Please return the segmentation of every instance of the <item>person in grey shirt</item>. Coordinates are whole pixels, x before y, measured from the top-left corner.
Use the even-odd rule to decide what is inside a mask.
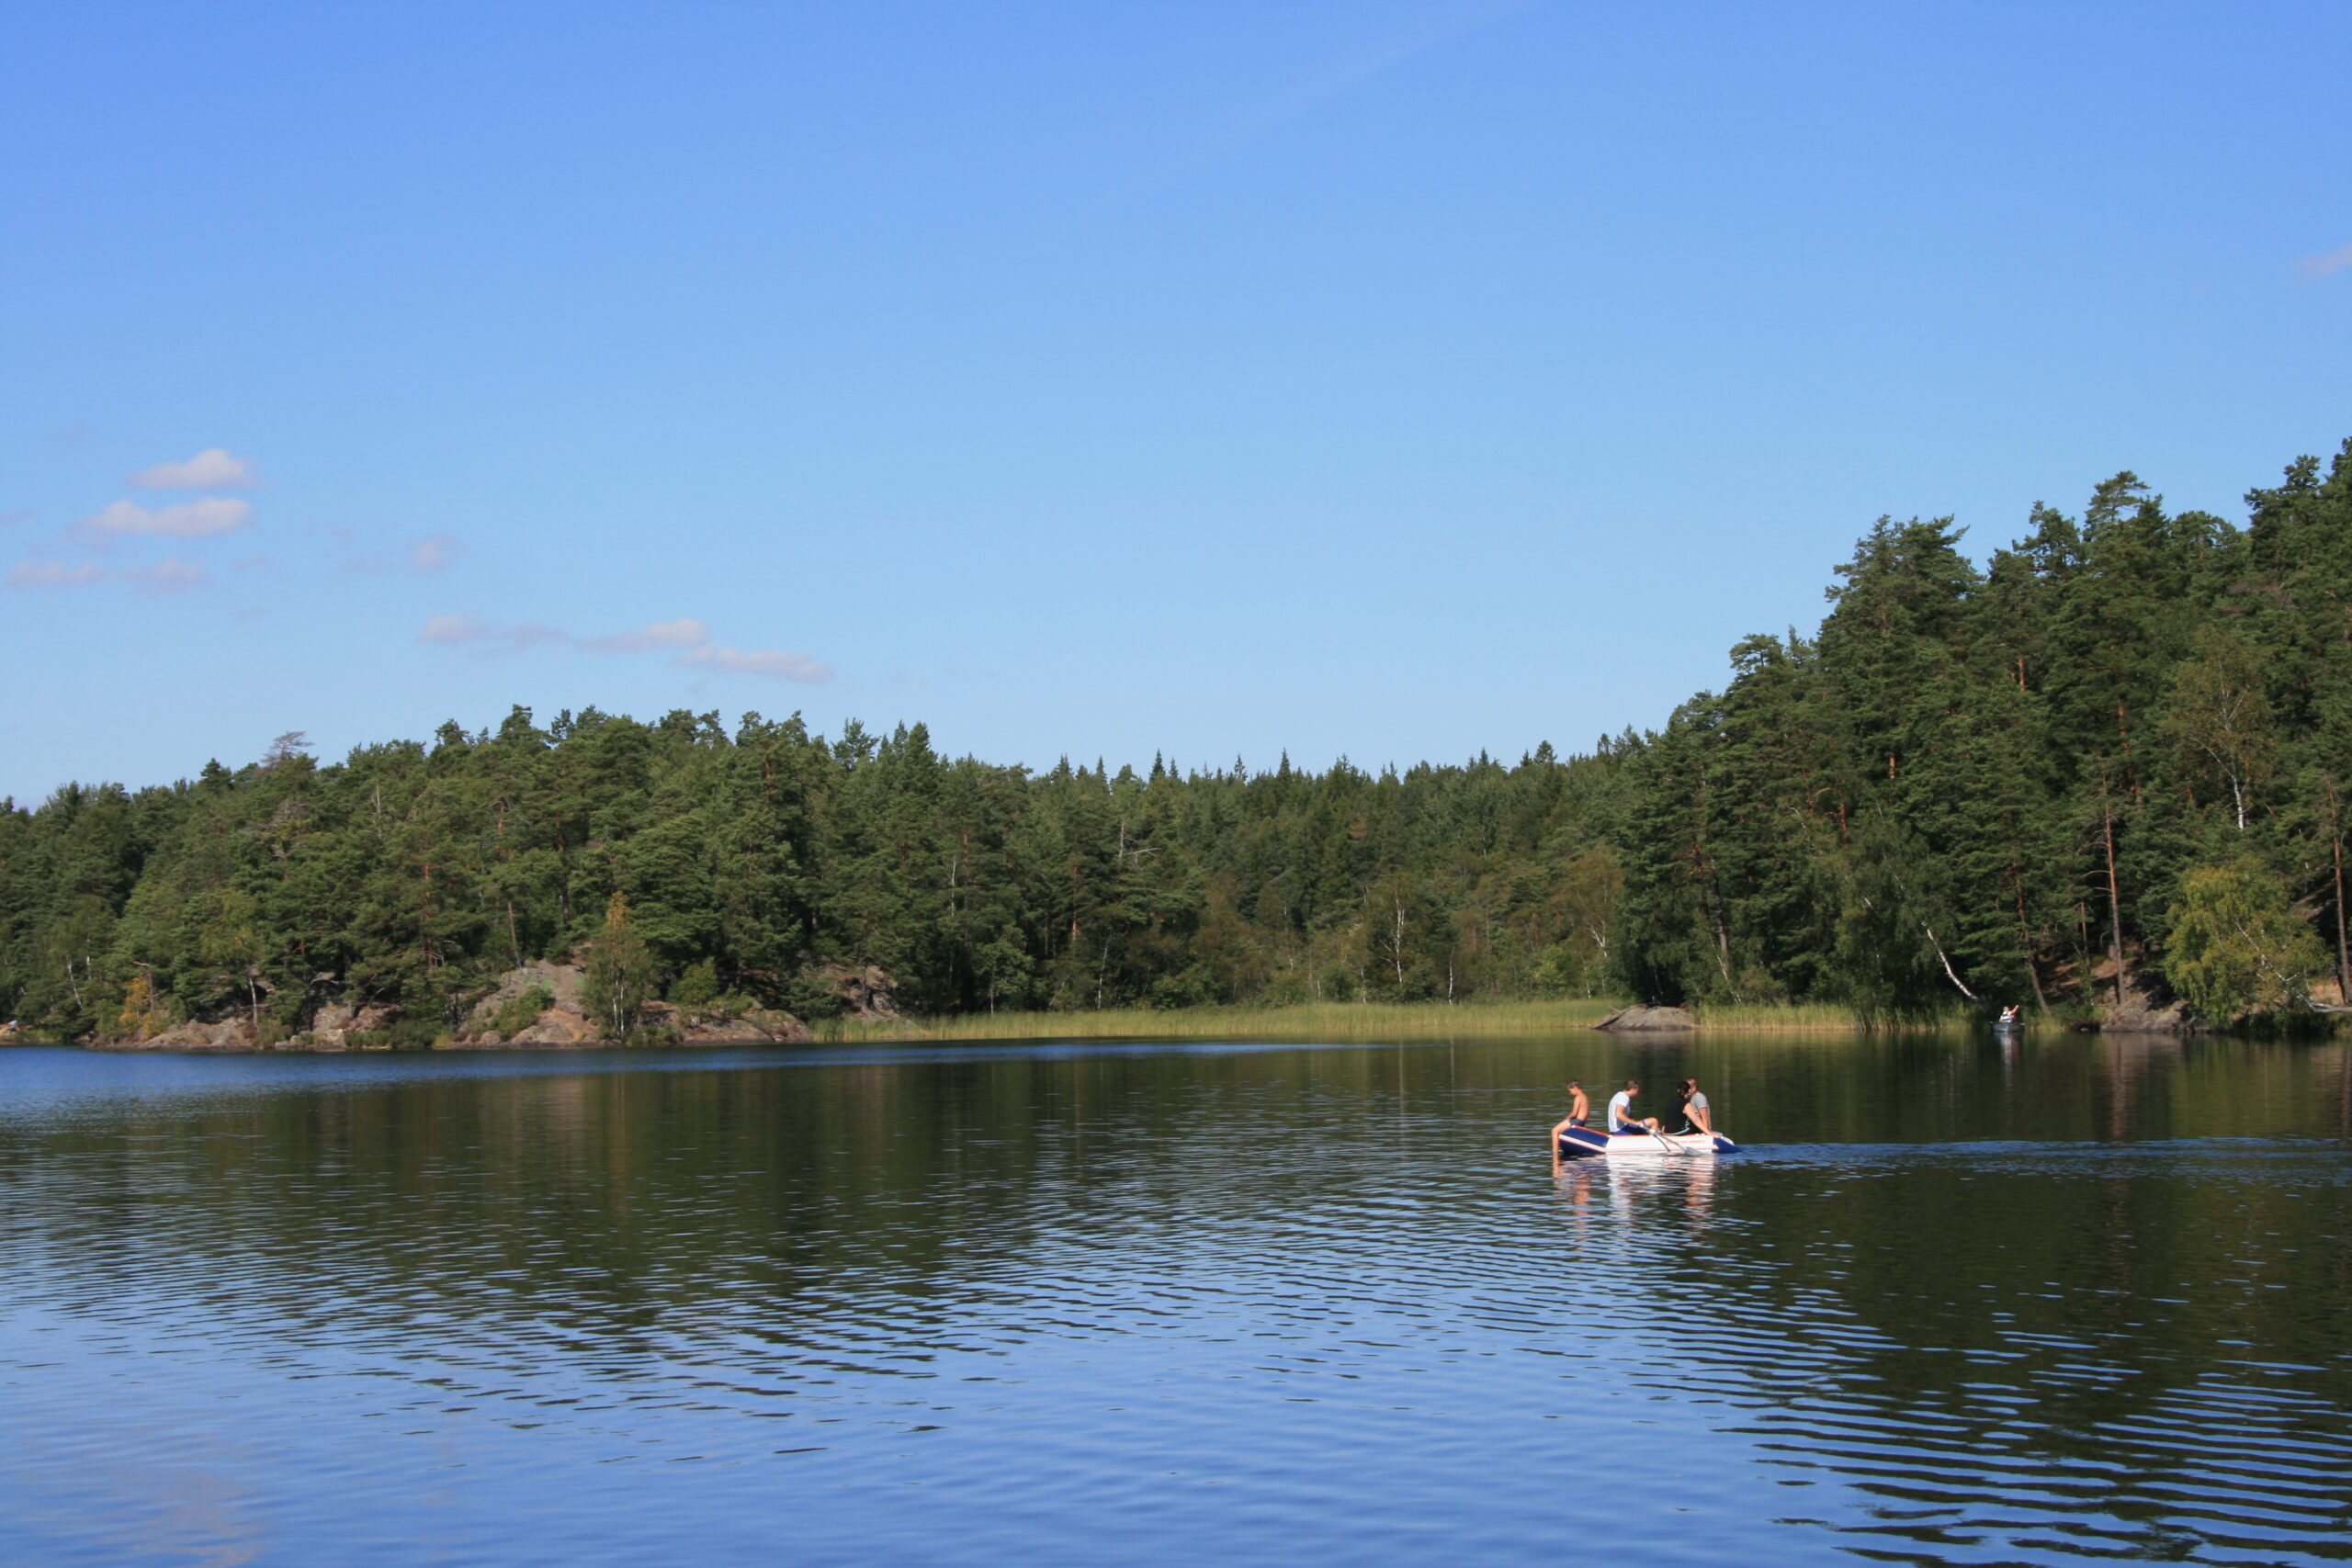
[[[1713,1136],[1710,1102],[1694,1077],[1684,1077],[1679,1086],[1677,1100],[1681,1115],[1680,1123],[1674,1129],[1679,1134],[1702,1134]]]

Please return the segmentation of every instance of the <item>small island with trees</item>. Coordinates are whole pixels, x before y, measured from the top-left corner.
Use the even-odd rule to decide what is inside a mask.
[[[816,736],[799,720],[674,712],[650,724],[591,710],[367,746],[323,765],[291,734],[258,761],[161,787],[67,784],[37,807],[0,808],[0,1012],[11,1039],[201,1050],[786,1042],[848,1023],[953,1033],[956,1020],[1133,1010],[1141,1033],[1236,1009],[1575,1001],[1597,1020],[1610,999],[1688,1007],[1700,1021],[1952,1021],[2015,1003],[2046,1027],[2323,1029],[2348,994],[2344,816],[2352,782],[2352,442],[2327,465],[2304,457],[2250,497],[2245,524],[2165,506],[2129,472],[2098,486],[2079,517],[2038,506],[2024,537],[1976,566],[1951,519],[1878,522],[1838,572],[1819,630],[1739,641],[1726,686],[1584,752],[1384,768],[1016,766],[939,755],[921,725]]]

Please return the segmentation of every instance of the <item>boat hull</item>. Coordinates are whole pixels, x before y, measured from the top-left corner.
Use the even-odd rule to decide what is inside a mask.
[[[1564,1158],[1594,1157],[1666,1159],[1714,1156],[1734,1152],[1737,1145],[1725,1135],[1702,1134],[1675,1134],[1642,1133],[1611,1134],[1593,1129],[1569,1128],[1558,1134],[1558,1154]]]

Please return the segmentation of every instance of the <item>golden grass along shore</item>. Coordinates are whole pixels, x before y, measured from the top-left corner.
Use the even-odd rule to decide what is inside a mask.
[[[1589,1029],[1622,1004],[1608,998],[1466,1003],[1330,1003],[1267,1007],[1199,1007],[1176,1010],[1128,1009],[976,1014],[877,1021],[824,1020],[811,1025],[816,1040],[841,1043],[1062,1039],[1122,1040],[1204,1039],[1318,1042],[1430,1042],[1515,1038]],[[1854,1032],[1864,1026],[1861,1017],[1850,1008],[1811,1004],[1799,1006],[1724,1006],[1693,1010],[1700,1030],[1766,1032]]]

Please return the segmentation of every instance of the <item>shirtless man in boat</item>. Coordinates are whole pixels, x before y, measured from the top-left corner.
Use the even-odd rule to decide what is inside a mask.
[[[1551,1133],[1552,1145],[1556,1152],[1560,1136],[1570,1128],[1581,1129],[1587,1126],[1589,1115],[1589,1101],[1588,1094],[1578,1080],[1570,1080],[1566,1086],[1571,1094],[1571,1104],[1567,1116],[1555,1125]]]
[[[1635,1118],[1633,1114],[1631,1102],[1642,1087],[1638,1080],[1628,1078],[1622,1090],[1612,1096],[1608,1105],[1608,1129],[1611,1134],[1647,1131],[1654,1134],[1659,1131],[1659,1122],[1656,1117]]]

